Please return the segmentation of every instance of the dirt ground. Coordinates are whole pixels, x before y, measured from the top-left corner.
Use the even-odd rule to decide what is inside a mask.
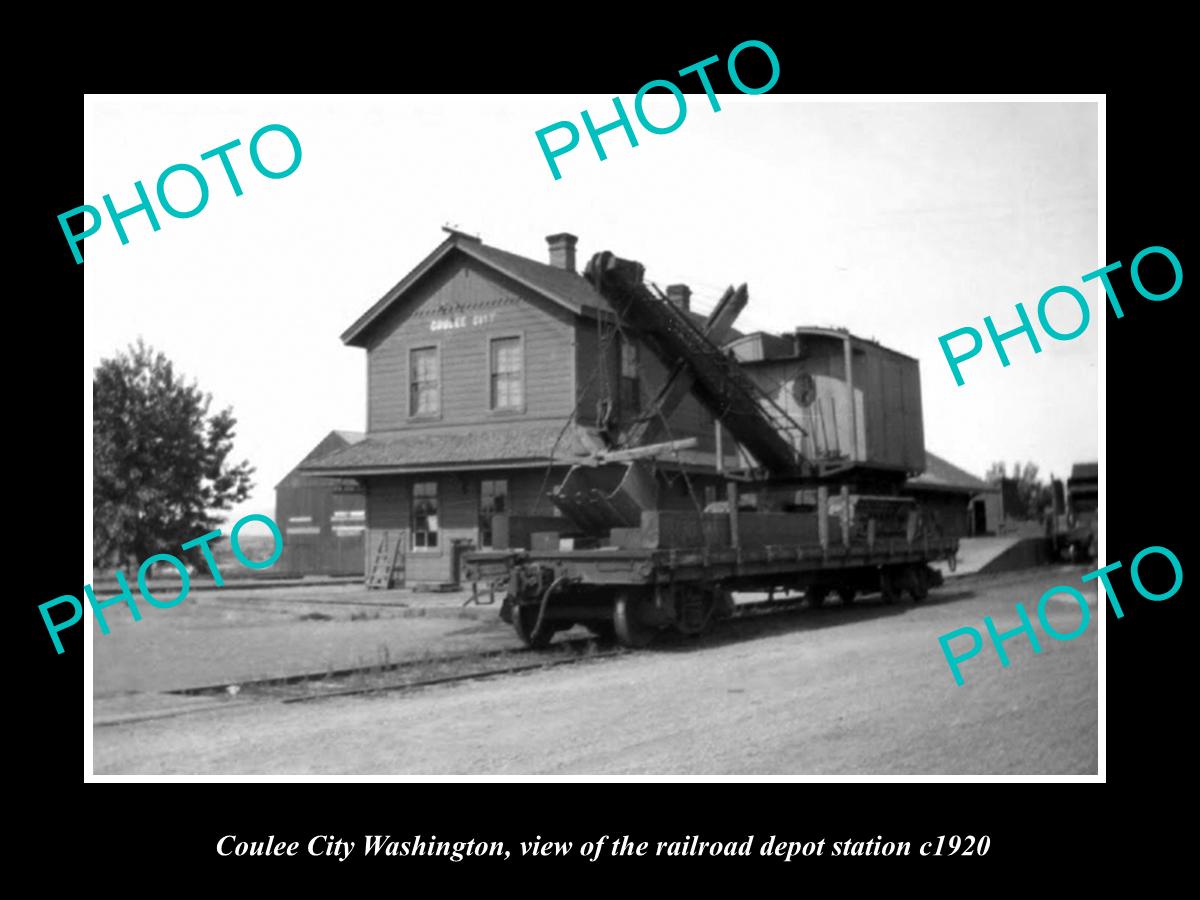
[[[1042,652],[1035,655],[1025,635],[1006,642],[1012,665],[1002,669],[991,646],[962,666],[966,684],[956,687],[938,644],[937,636],[968,624],[983,631],[982,617],[990,614],[1001,632],[1017,626],[1014,601],[1033,611],[1042,592],[1056,583],[1077,585],[1082,568],[1056,567],[952,581],[920,605],[883,606],[876,600],[732,622],[704,641],[672,641],[661,649],[589,663],[423,690],[291,705],[261,702],[94,729],[95,774],[649,774],[1091,774],[1097,771],[1097,621],[1103,614],[1089,589],[1093,623],[1073,642],[1054,641],[1039,631]],[[1049,620],[1062,633],[1074,630],[1081,614],[1072,600],[1051,600]]]
[[[368,591],[358,584],[275,587],[251,590],[229,588],[193,591],[185,602],[171,609],[144,608],[142,621],[133,622],[122,605],[107,610],[111,633],[103,636],[93,624],[93,696],[98,699],[136,692],[157,692],[337,669],[436,654],[520,645],[511,628],[498,620],[497,607],[462,606],[466,593],[418,595],[407,591]]]

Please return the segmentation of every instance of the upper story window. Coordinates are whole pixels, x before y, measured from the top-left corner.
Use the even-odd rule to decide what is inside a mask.
[[[495,410],[520,410],[523,404],[523,358],[521,340],[518,336],[492,339],[490,345],[490,409]]]
[[[620,375],[619,396],[622,413],[640,413],[640,371],[638,345],[622,337],[620,341]]]
[[[414,348],[410,352],[410,401],[409,416],[438,415],[440,411],[440,385],[438,351],[437,347]]]

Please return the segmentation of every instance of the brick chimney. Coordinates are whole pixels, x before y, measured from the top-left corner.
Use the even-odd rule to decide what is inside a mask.
[[[666,294],[669,301],[681,309],[686,311],[690,310],[690,301],[691,289],[685,284],[673,284],[666,287]]]
[[[567,233],[560,233],[545,237],[549,248],[549,265],[572,272],[576,271],[576,245],[578,238],[574,235]]]

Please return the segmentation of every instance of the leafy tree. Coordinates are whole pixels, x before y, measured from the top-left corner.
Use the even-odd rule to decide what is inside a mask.
[[[1018,461],[1014,463],[1011,478],[1007,473],[1007,469],[1004,461],[996,461],[988,469],[984,479],[990,483],[996,484],[1009,480],[1014,481],[1017,501],[1017,510],[1007,510],[1009,515],[1033,519],[1040,518],[1046,507],[1052,503],[1053,494],[1050,485],[1039,479],[1039,467],[1031,461],[1023,465]]]
[[[195,382],[186,383],[166,357],[138,340],[136,346],[101,362],[95,371],[94,387],[93,551],[95,565],[134,570],[145,558],[158,553],[180,554],[179,545],[217,528],[224,518],[213,513],[225,511],[246,498],[253,486],[250,476],[254,471],[247,461],[228,463],[236,421],[229,407],[209,415],[211,395],[201,392]]]

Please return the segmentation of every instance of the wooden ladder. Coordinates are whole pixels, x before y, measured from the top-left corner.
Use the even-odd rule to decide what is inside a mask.
[[[408,532],[402,530],[394,534],[387,531],[383,532],[372,566],[367,582],[367,589],[391,589],[395,583],[396,568]]]

